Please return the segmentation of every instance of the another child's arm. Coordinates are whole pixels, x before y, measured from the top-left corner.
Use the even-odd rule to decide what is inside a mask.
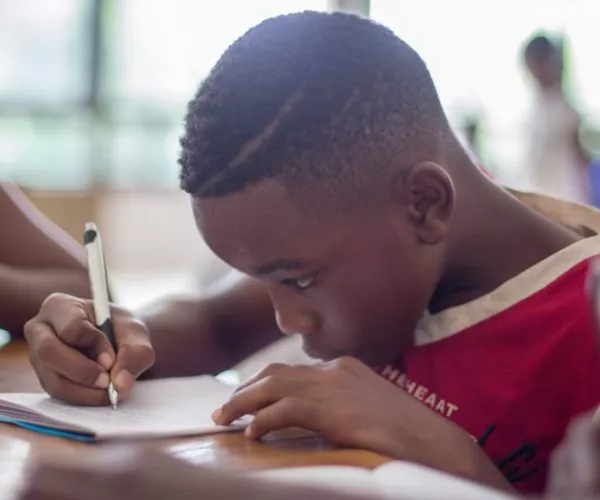
[[[132,448],[123,447],[76,455],[68,461],[55,460],[44,462],[33,468],[26,479],[18,500],[128,500],[136,499],[153,500],[236,500],[240,499],[249,500],[376,500],[381,497],[375,494],[368,497],[306,486],[279,484],[219,471],[201,468],[160,453]]]
[[[3,183],[0,187],[0,233],[2,240],[0,247],[0,262],[6,265],[27,268],[51,268],[76,270],[81,272],[85,271],[86,265],[84,248],[74,240],[59,227],[42,214],[29,200],[19,188],[11,184]]]
[[[84,249],[59,228],[38,212],[19,189],[9,184],[0,184],[0,302],[3,306],[0,316],[0,328],[5,329],[16,335],[21,335],[25,322],[35,315],[44,299],[53,292],[62,292],[87,297],[90,293],[86,270]]]
[[[43,301],[51,294],[55,292],[75,293],[79,295],[87,296],[90,292],[86,274],[72,269],[54,269],[50,268],[30,269],[11,266],[0,263],[0,303],[2,307],[0,311],[0,328],[5,330],[16,336],[21,336],[26,322],[36,315]]]

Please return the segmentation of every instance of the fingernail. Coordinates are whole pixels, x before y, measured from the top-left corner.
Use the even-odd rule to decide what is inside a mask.
[[[121,370],[116,376],[113,381],[115,385],[117,390],[122,391],[128,390],[134,385],[135,379],[131,373],[126,370]]]
[[[104,373],[99,374],[96,380],[94,385],[99,388],[104,389],[108,387],[110,380],[109,376],[107,373],[103,372]]]
[[[222,408],[219,408],[215,410],[212,415],[212,418],[215,423],[219,423],[219,421],[222,415]]]
[[[100,354],[98,358],[98,362],[101,366],[107,370],[110,370],[113,364],[113,359],[112,355],[107,352],[104,352]]]

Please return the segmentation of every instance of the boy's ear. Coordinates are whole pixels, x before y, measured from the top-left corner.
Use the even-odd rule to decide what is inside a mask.
[[[400,176],[395,179],[393,187],[395,191],[394,196],[396,200],[401,201],[408,213],[409,222],[414,226],[417,237],[422,244],[434,245],[443,241],[447,233],[449,221],[454,209],[455,192],[453,183],[447,172],[440,166],[433,162],[420,162],[411,167]]]

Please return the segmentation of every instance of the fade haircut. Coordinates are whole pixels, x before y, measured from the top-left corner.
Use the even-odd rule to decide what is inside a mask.
[[[328,201],[334,196],[357,200],[358,191],[373,192],[374,183],[388,180],[391,165],[410,164],[436,156],[442,138],[450,129],[428,70],[417,53],[390,30],[369,20],[348,14],[307,11],[268,19],[248,31],[228,48],[203,82],[188,106],[179,164],[181,188],[195,197],[217,197],[240,191],[260,181],[277,177],[293,196],[326,191]]]

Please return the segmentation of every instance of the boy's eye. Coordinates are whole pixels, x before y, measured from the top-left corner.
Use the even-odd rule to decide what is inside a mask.
[[[312,276],[295,279],[286,279],[282,280],[282,284],[288,285],[293,287],[299,290],[305,290],[309,288],[313,284],[314,280],[314,275]]]

